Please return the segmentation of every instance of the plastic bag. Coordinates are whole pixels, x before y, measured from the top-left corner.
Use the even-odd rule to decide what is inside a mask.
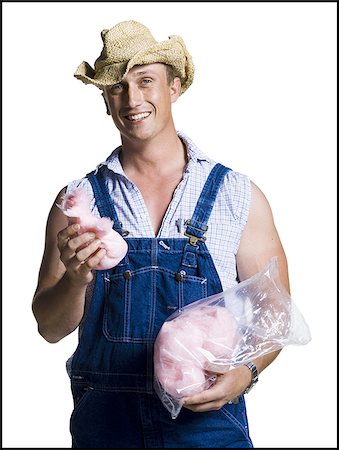
[[[154,389],[174,420],[178,415],[182,406],[182,398],[201,392],[214,384],[216,378],[215,374],[222,374],[238,366],[270,352],[280,349],[287,345],[306,345],[311,339],[309,328],[300,312],[279,279],[277,257],[273,257],[264,269],[248,279],[221,293],[195,301],[172,314],[163,324],[156,338],[154,346]]]

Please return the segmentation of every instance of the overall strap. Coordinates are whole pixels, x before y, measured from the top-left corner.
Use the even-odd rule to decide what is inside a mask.
[[[129,233],[122,229],[122,225],[118,218],[113,202],[108,190],[103,173],[100,167],[97,172],[93,171],[86,175],[90,183],[91,183],[97,207],[101,217],[110,217],[113,221],[113,229],[118,232],[123,236]]]
[[[195,267],[196,265],[196,253],[199,247],[198,240],[203,242],[207,239],[204,235],[208,228],[207,223],[216,199],[220,187],[227,172],[231,170],[230,168],[226,167],[219,163],[217,163],[211,171],[205,183],[196,205],[195,209],[191,218],[186,221],[186,230],[184,234],[189,237],[189,241],[186,245],[182,264],[186,266]]]

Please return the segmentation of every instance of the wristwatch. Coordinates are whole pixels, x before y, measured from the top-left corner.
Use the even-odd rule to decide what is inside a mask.
[[[244,364],[249,368],[251,372],[252,378],[250,385],[245,389],[244,394],[247,394],[254,386],[258,381],[258,372],[257,368],[255,364],[251,362],[246,363]]]

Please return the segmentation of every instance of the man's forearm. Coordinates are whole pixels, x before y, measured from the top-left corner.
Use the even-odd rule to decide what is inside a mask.
[[[281,350],[281,349],[274,351],[263,355],[254,359],[253,362],[256,366],[259,374],[274,361],[279,354]]]
[[[85,294],[87,285],[80,286],[72,284],[65,274],[56,285],[37,292],[33,300],[32,309],[38,324],[38,328],[39,332],[44,339],[51,343],[56,343],[76,329],[83,317],[85,300]]]

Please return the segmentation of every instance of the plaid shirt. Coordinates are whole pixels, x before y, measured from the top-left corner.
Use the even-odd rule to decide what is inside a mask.
[[[250,204],[251,189],[249,177],[234,171],[229,171],[221,187],[208,222],[208,230],[205,235],[207,239],[206,244],[211,254],[220,278],[224,290],[235,285],[237,281],[236,263],[235,256],[239,246],[241,234],[247,221]],[[176,189],[163,219],[157,238],[175,238],[184,237],[185,226],[184,222],[191,217],[204,184],[211,170],[216,163],[205,155],[184,133],[178,132],[179,136],[185,144],[188,154],[188,162],[182,179]],[[120,163],[119,154],[122,146],[116,148],[108,158],[96,167],[106,166],[106,171],[109,191],[112,197],[116,211],[123,228],[129,231],[129,237],[155,237],[154,230],[146,207],[140,191],[135,184],[127,178]],[[89,181],[85,177],[79,180],[72,181],[67,188],[67,193],[74,187],[81,187],[85,189],[91,198],[91,207],[94,214],[99,216]]]

